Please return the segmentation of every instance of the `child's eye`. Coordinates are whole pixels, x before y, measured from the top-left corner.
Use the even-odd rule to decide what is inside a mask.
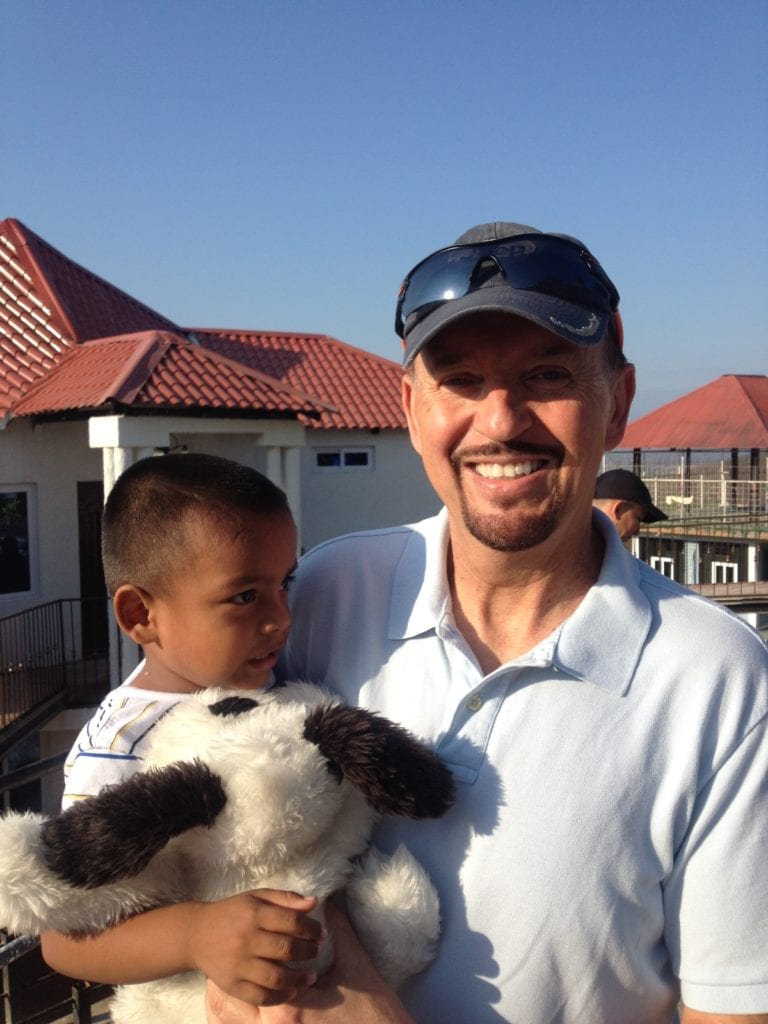
[[[232,603],[239,605],[246,605],[252,603],[256,598],[256,591],[251,589],[234,596],[232,599]]]

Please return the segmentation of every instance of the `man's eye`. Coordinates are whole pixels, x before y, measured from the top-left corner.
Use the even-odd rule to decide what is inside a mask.
[[[571,381],[571,376],[569,372],[563,369],[557,368],[552,368],[548,369],[543,369],[529,375],[528,380],[530,386],[534,388],[540,388],[561,387],[566,385]]]
[[[477,382],[473,375],[457,373],[446,377],[441,382],[441,387],[451,390],[463,390],[475,386]]]
[[[568,376],[567,372],[561,369],[551,368],[553,369],[542,370],[533,376],[545,379],[554,380],[566,378]]]
[[[291,572],[290,574],[286,576],[282,582],[281,586],[281,590],[288,591],[295,580],[295,573]]]
[[[247,590],[233,597],[232,602],[238,605],[246,605],[251,603],[256,600],[256,590]]]

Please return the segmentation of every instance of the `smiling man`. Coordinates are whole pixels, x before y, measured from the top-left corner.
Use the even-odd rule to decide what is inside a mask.
[[[404,841],[427,866],[442,896],[443,928],[437,959],[394,1000],[356,957],[341,956],[327,986],[310,990],[286,1020],[474,1024],[670,1024],[682,998],[684,1022],[768,1022],[768,891],[763,864],[768,841],[768,684],[765,647],[747,625],[631,558],[610,523],[591,506],[602,454],[621,440],[634,392],[634,369],[624,357],[618,292],[588,248],[576,239],[510,223],[483,224],[418,263],[401,286],[395,325],[404,343],[403,401],[411,437],[444,508],[433,520],[331,540],[302,559],[292,597],[294,627],[286,651],[287,674],[328,681],[346,697],[397,719],[434,745],[455,771],[460,799],[446,818],[425,828],[385,822],[376,841],[388,850]]]

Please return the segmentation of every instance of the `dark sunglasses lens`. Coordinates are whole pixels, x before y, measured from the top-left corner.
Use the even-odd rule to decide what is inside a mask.
[[[523,253],[511,246],[509,252],[498,252],[496,258],[505,273],[507,283],[514,288],[536,291],[592,308],[608,312],[612,307],[612,296],[609,282],[599,264],[587,254],[566,243],[549,244],[547,239],[544,245],[538,245],[535,252]]]
[[[411,314],[425,307],[434,308],[447,301],[462,297],[501,270],[508,285],[517,289],[538,292],[607,313],[618,306],[618,294],[598,262],[587,253],[568,241],[546,237],[529,237],[474,246],[460,246],[435,253],[414,269],[407,280],[398,308],[398,321],[400,329]]]
[[[425,261],[411,273],[401,305],[401,315],[404,322],[412,312],[427,304],[440,303],[461,297],[467,293],[474,269],[483,254],[477,249],[457,249],[438,253]]]

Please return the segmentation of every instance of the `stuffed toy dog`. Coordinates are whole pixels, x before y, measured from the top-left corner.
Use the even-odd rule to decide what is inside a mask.
[[[0,926],[14,934],[36,934],[46,929],[89,935],[147,908],[187,900],[215,900],[264,886],[325,898],[343,889],[352,923],[384,978],[395,987],[431,960],[440,928],[437,896],[423,869],[403,846],[387,859],[368,845],[377,815],[392,814],[416,818],[441,816],[453,801],[453,780],[443,763],[402,728],[380,716],[343,704],[313,684],[293,683],[255,696],[210,689],[178,703],[156,726],[142,771],[49,819],[33,813],[11,814],[0,820]],[[204,977],[196,972],[158,981],[118,988],[111,1010],[113,1024],[204,1024]],[[326,942],[315,966],[321,972],[333,958]]]

